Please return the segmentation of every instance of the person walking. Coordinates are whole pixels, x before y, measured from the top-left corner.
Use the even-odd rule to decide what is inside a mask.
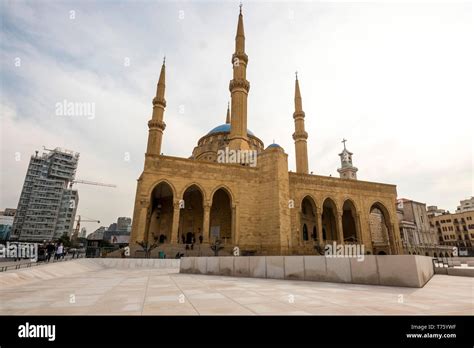
[[[46,248],[47,252],[47,262],[49,262],[51,258],[55,251],[55,249],[54,245],[50,242],[49,242]]]
[[[64,248],[62,243],[59,243],[59,244],[56,250],[56,260],[59,260],[63,253],[63,248]]]

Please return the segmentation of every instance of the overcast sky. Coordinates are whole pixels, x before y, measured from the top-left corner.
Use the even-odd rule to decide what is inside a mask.
[[[289,169],[294,171],[293,117],[294,71],[298,70],[306,120],[310,171],[317,174],[337,176],[342,139],[346,138],[361,180],[396,184],[399,196],[454,210],[460,200],[473,195],[474,39],[472,3],[451,1],[433,3],[347,2],[265,2],[245,1],[243,10],[247,52],[249,59],[247,77],[251,85],[248,103],[248,127],[268,145],[274,140],[288,152]],[[225,122],[229,81],[232,77],[231,59],[238,16],[238,2],[184,1],[1,1],[1,148],[0,209],[17,206],[30,156],[38,149],[61,147],[81,152],[77,178],[115,184],[117,189],[77,184],[80,197],[78,214],[100,220],[107,226],[119,216],[132,216],[137,177],[142,171],[152,104],[163,55],[167,63],[165,129],[162,150],[166,155],[189,157],[199,138],[214,127]],[[95,117],[56,115],[56,103],[65,101],[95,103]],[[89,233],[99,226],[84,223]]]

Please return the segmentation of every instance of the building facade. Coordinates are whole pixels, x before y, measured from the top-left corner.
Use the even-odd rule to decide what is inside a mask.
[[[151,116],[144,169],[137,183],[130,248],[137,249],[137,242],[162,242],[163,248],[200,241],[204,249],[218,239],[230,250],[236,246],[243,252],[263,255],[316,253],[320,246],[334,242],[363,244],[368,254],[399,254],[403,252],[400,238],[396,208],[397,186],[357,180],[357,168],[352,166],[352,154],[345,147],[341,155],[340,178],[308,174],[307,134],[305,130],[303,106],[298,76],[295,81],[294,114],[293,112],[296,172],[288,171],[288,157],[283,148],[276,143],[265,147],[263,141],[247,128],[247,99],[250,88],[246,70],[249,59],[246,54],[243,15],[239,13],[235,49],[232,59],[233,78],[229,85],[231,101],[224,123],[216,127],[200,138],[189,159],[163,155],[161,151],[162,139],[166,125],[164,121],[165,102],[165,62],[162,66]]]
[[[30,160],[13,225],[11,239],[22,241],[36,241],[41,242],[45,240],[49,241],[61,237],[64,233],[71,234],[79,197],[77,191],[68,187],[74,180],[80,154],[67,150],[57,148],[53,150],[48,150],[40,156],[36,153]]]
[[[452,252],[452,248],[448,246],[439,243],[438,235],[435,229],[431,227],[426,204],[406,199],[399,199],[397,207],[398,212],[400,233],[405,254],[409,254],[431,256],[435,257],[447,253]]]
[[[459,213],[469,211],[474,211],[474,197],[471,197],[471,198],[463,200],[460,201],[460,205],[457,207],[456,212],[457,213]]]
[[[471,255],[473,254],[474,236],[474,210],[468,210],[463,212],[453,214],[448,212],[437,215],[430,215],[430,223],[433,229],[437,232],[439,243],[446,246],[457,247],[459,256]],[[452,250],[448,256],[453,256]]]
[[[14,217],[16,213],[16,209],[8,208],[7,207],[4,211],[0,211],[0,242],[3,241],[8,241],[10,238],[10,236],[14,219]]]

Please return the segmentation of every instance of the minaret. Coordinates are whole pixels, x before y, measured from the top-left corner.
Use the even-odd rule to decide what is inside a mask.
[[[302,101],[297,73],[296,72],[295,89],[295,96],[294,100],[295,104],[295,111],[293,115],[295,126],[295,131],[293,134],[293,138],[295,142],[296,171],[297,173],[301,173],[308,174],[308,165],[307,142],[308,134],[305,130],[304,120],[305,114],[302,108]]]
[[[166,106],[166,102],[164,97],[165,91],[165,58],[164,58],[158,83],[156,95],[152,102],[153,106],[152,119],[148,122],[149,132],[147,148],[146,155],[160,155],[161,151],[162,138],[163,132],[166,126],[163,120],[164,111]]]
[[[229,103],[230,104],[229,102],[228,105],[226,119],[226,124],[230,124],[231,122],[230,107]]]
[[[245,40],[242,10],[242,5],[241,3],[238,21],[237,33],[235,40],[235,52],[232,57],[233,71],[233,78],[230,82],[229,89],[231,93],[231,126],[229,147],[232,149],[249,149],[247,133],[247,99],[250,86],[249,82],[246,79],[246,70],[248,62],[248,57],[245,52]]]
[[[354,167],[352,163],[352,157],[353,153],[352,153],[346,149],[345,142],[348,140],[344,139],[343,139],[342,143],[344,144],[344,148],[343,150],[339,155],[341,159],[341,168],[337,169],[340,174],[340,178],[344,179],[348,179],[357,180],[357,174],[358,168]]]

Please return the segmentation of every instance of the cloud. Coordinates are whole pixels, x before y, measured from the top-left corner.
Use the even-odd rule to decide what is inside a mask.
[[[248,127],[268,145],[275,139],[289,154],[289,167],[294,171],[293,114],[294,71],[298,69],[306,118],[310,169],[318,174],[336,176],[342,137],[347,138],[360,179],[397,184],[399,195],[452,210],[459,200],[473,194],[472,157],[473,73],[473,27],[470,4],[464,3],[418,4],[331,3],[245,3],[244,16],[249,65],[247,77],[250,83]],[[16,207],[30,155],[42,147],[65,147],[81,153],[77,178],[118,184],[118,189],[79,185],[79,214],[110,224],[119,216],[132,216],[136,181],[142,169],[151,107],[163,55],[167,55],[166,125],[162,149],[165,154],[188,157],[199,138],[224,120],[229,93],[228,84],[232,76],[231,62],[237,18],[236,3],[143,2],[120,2],[115,4],[99,2],[80,2],[36,4],[32,2],[3,2],[0,39],[2,128],[0,207]],[[64,101],[95,103],[96,118],[55,116],[55,104]],[[21,153],[21,161],[15,161],[15,153]],[[18,57],[22,65],[15,66]]]

